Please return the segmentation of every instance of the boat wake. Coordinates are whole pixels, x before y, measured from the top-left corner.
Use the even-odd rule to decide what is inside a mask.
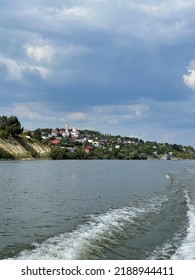
[[[187,208],[187,213],[186,218],[187,220],[183,222],[180,226],[179,230],[174,234],[172,238],[167,240],[162,246],[157,246],[150,256],[150,259],[166,259],[181,260],[185,260],[189,259],[190,260],[195,259],[195,206],[193,202],[193,198],[191,197],[190,196],[188,191],[184,189],[184,197],[186,202]]]
[[[106,213],[97,215],[91,215],[88,222],[79,226],[73,232],[64,233],[46,240],[42,244],[34,243],[34,250],[27,250],[23,251],[13,259],[35,260],[42,259],[47,260],[54,259],[52,260],[69,259],[95,259],[102,258],[102,255],[109,250],[120,244],[121,240],[128,238],[133,238],[140,235],[143,231],[143,228],[146,224],[147,217],[152,213],[157,213],[161,208],[163,202],[166,201],[166,196],[162,195],[161,197],[155,197],[152,199],[146,201],[142,200],[137,203],[137,205],[132,206],[132,205],[118,209],[109,209]]]
[[[170,184],[165,191],[148,198],[139,198],[130,205],[116,209],[109,209],[104,213],[89,216],[87,222],[79,225],[71,232],[66,232],[50,238],[41,243],[33,243],[33,249],[29,250],[24,250],[12,259],[35,260],[70,260],[77,259],[84,260],[117,258],[126,259],[195,259],[195,201],[192,190],[171,174],[166,178],[170,180]]]
[[[176,250],[175,254],[170,258],[172,259],[181,259],[185,260],[190,259],[195,259],[195,206],[193,202],[192,203],[193,197],[192,199],[187,191],[186,190],[185,195],[188,207],[187,218],[188,216],[188,224],[186,237],[184,239],[180,247]]]

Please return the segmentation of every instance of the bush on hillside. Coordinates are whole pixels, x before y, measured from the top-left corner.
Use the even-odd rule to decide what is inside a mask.
[[[15,157],[11,154],[8,152],[7,152],[0,148],[0,159],[15,159]]]
[[[23,128],[22,128],[20,123],[17,117],[12,115],[12,116],[9,117],[5,116],[1,116],[0,119],[0,131],[4,131],[4,134],[7,135],[11,135],[13,136],[18,135],[23,132]]]

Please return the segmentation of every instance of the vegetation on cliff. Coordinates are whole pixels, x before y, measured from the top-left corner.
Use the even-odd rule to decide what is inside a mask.
[[[11,136],[15,136],[21,134],[23,130],[23,128],[21,126],[20,122],[17,117],[12,115],[12,116],[9,117],[5,116],[1,116],[0,119],[0,137],[2,138],[6,138],[11,135]]]
[[[40,141],[36,139],[30,139],[26,138],[26,134],[23,132],[23,128],[21,126],[20,122],[17,117],[13,116],[8,117],[4,116],[3,116],[1,117],[0,118],[0,159],[22,159],[45,158],[50,158],[50,147],[49,147]]]

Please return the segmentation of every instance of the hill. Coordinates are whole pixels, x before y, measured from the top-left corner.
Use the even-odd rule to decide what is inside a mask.
[[[115,136],[108,134],[103,134],[97,131],[87,130],[79,130],[75,127],[70,128],[67,125],[61,129],[57,128],[54,130],[50,128],[42,129],[39,128],[33,131],[24,130],[21,126],[20,122],[16,116],[0,116],[0,159],[81,159],[115,159],[128,160],[139,159],[143,160],[150,159],[195,159],[195,149],[191,146],[185,146],[176,144],[162,143],[158,143],[155,141],[146,141],[133,137],[123,137],[119,135]]]
[[[67,135],[60,137],[59,130],[51,131],[50,136],[52,133],[52,138],[50,138],[49,143],[51,147],[51,158],[54,159],[113,159],[130,160],[139,159],[143,160],[150,159],[164,159],[168,160],[185,159],[195,159],[195,151],[193,147],[189,146],[185,146],[176,144],[162,143],[158,143],[155,141],[144,141],[140,139],[133,137],[123,137],[119,135],[115,136],[100,133],[100,132],[88,130],[78,130],[75,138],[75,128],[73,132],[70,128]]]

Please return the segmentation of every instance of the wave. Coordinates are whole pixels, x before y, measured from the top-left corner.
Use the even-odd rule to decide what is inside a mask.
[[[154,197],[148,200],[141,200],[135,205],[129,205],[129,206],[117,209],[110,209],[105,213],[97,215],[91,215],[88,222],[79,226],[72,232],[64,233],[54,237],[52,237],[40,244],[36,243],[33,244],[34,248],[33,250],[27,250],[23,251],[16,257],[14,259],[36,260],[41,259],[47,260],[72,259],[98,259],[105,252],[113,248],[126,238],[133,237],[140,235],[146,222],[147,216],[153,213],[159,212],[163,203],[167,197],[163,195]]]
[[[188,216],[188,225],[186,237],[184,239],[180,247],[176,250],[175,254],[170,258],[172,259],[181,259],[185,260],[190,259],[195,259],[195,206],[193,202],[193,198],[191,197],[190,196],[189,192],[185,191],[185,195],[188,207],[187,218]]]
[[[185,220],[180,226],[179,231],[175,232],[172,238],[167,240],[165,243],[160,246],[157,246],[150,256],[150,259],[165,259],[180,260],[195,259],[195,206],[193,202],[193,198],[190,195],[189,191],[185,190],[184,191],[184,196],[187,207],[187,224]],[[181,203],[178,201],[176,201],[176,203]]]

